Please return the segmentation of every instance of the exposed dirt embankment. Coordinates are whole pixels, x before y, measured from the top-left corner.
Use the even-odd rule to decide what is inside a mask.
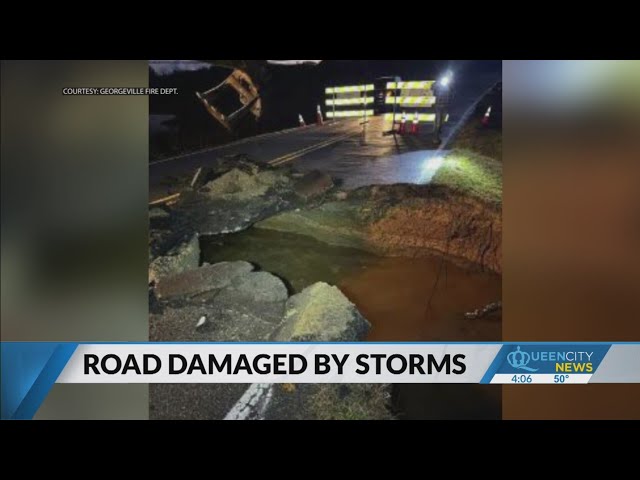
[[[445,191],[436,191],[434,195],[423,198],[416,198],[403,202],[388,209],[383,217],[369,226],[368,235],[373,245],[387,255],[401,255],[418,256],[427,250],[433,250],[467,260],[501,274],[501,231],[502,227],[501,212],[496,208],[472,197]]]
[[[353,247],[388,256],[405,256],[414,257],[425,256],[437,252],[468,261],[500,274],[502,270],[501,253],[501,207],[495,203],[454,191],[444,186],[389,185],[365,187],[341,196],[342,200],[327,202],[317,207],[308,207],[279,214],[257,224],[256,227],[309,235],[330,244]]]

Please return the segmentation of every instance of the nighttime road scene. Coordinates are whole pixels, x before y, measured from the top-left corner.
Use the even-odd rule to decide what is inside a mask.
[[[149,264],[150,342],[413,342],[500,341],[502,337],[502,61],[484,60],[169,60],[149,63],[150,87],[178,88],[178,95],[150,96],[149,147]],[[501,415],[501,389],[491,385],[397,384],[150,384],[150,419],[498,419]]]

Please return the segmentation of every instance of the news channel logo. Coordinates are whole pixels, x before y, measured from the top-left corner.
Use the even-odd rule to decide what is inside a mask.
[[[530,345],[518,346],[507,355],[504,367],[510,372],[522,372],[547,374],[552,373],[576,373],[592,374],[608,351],[610,345],[602,344],[563,344],[559,345],[549,344]]]
[[[529,372],[535,372],[539,370],[527,366],[531,360],[531,356],[527,351],[522,351],[520,346],[517,346],[517,349],[509,354],[508,354],[507,358],[509,365],[515,369],[528,371]]]

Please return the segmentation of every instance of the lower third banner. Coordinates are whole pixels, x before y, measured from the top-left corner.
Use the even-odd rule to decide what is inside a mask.
[[[74,343],[2,342],[2,418],[32,418],[54,383],[354,383],[439,383],[540,384],[640,383],[640,343],[304,343]]]

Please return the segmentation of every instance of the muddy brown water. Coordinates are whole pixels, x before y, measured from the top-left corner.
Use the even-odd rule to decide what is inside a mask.
[[[250,229],[236,234],[202,239],[202,261],[212,263],[223,261],[245,260],[254,263],[259,269],[271,272],[284,280],[293,294],[320,280],[338,286],[372,324],[367,341],[501,341],[501,317],[496,315],[484,319],[474,320],[465,319],[464,313],[501,299],[501,277],[437,256],[422,258],[381,257],[355,249],[331,246],[306,236],[260,229]],[[500,388],[495,386],[461,385],[422,385],[395,385],[393,393],[393,407],[401,418],[500,418]]]

